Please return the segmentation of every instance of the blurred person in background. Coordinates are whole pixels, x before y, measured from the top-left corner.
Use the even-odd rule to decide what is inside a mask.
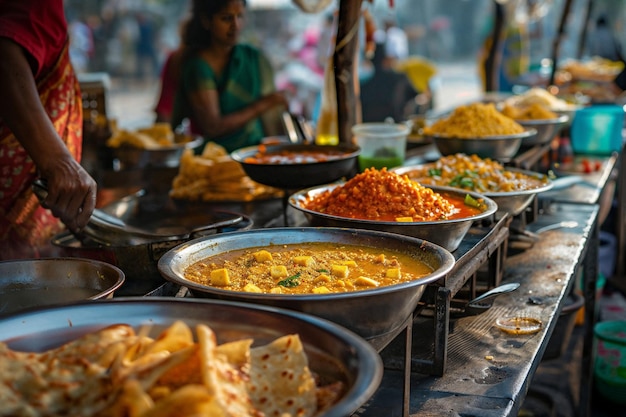
[[[182,124],[185,119],[189,119],[191,132],[202,135],[206,141],[213,141],[223,146],[230,152],[242,147],[259,144],[269,128],[262,123],[262,118],[276,110],[285,111],[288,105],[285,95],[275,89],[273,70],[269,61],[261,51],[253,46],[239,43],[246,6],[245,0],[193,0],[192,16],[184,28],[182,42],[184,50],[178,87],[175,99],[171,123],[174,129]],[[280,117],[276,117],[272,121],[280,124]]]
[[[159,76],[159,90],[156,104],[154,110],[156,123],[171,123],[172,115],[176,93],[178,88],[183,57],[184,45],[180,44],[177,48],[168,51]],[[178,32],[179,38],[182,40],[184,25],[180,23]]]
[[[70,57],[74,70],[78,73],[86,72],[89,68],[90,60],[93,56],[94,48],[93,38],[91,28],[84,22],[76,17],[69,19],[68,29],[70,46],[69,44]]]
[[[136,74],[138,78],[145,78],[152,79],[158,75],[158,71],[159,65],[156,47],[156,25],[151,17],[144,13],[138,12],[135,16],[137,23],[138,34],[135,45],[137,57],[137,63]]]
[[[617,38],[613,33],[610,27],[606,15],[602,14],[596,20],[595,29],[589,35],[587,43],[588,45],[588,52],[591,57],[595,56],[614,61],[623,61],[621,46]]]
[[[409,79],[405,73],[395,71],[393,68],[389,68],[385,63],[387,56],[384,39],[379,38],[372,58],[373,72],[372,77],[360,81],[360,92],[362,115],[362,122],[382,122],[391,117],[395,122],[403,121],[410,112],[411,105],[418,93],[413,87]]]
[[[82,144],[82,103],[79,86],[69,58],[69,36],[62,0],[48,0],[44,2],[36,0],[0,0],[0,90],[3,96],[0,105],[0,259],[11,259],[39,257],[41,248],[49,244],[50,238],[64,229],[63,224],[76,233],[86,225],[94,209],[96,201],[96,183],[79,163]],[[39,177],[47,183],[48,195],[41,205],[33,192],[32,184]]]
[[[171,123],[174,101],[179,82],[182,58],[184,49],[180,48],[169,53],[167,56],[160,74],[160,89],[156,105],[154,111],[156,115],[155,121],[158,123],[162,122],[167,123]]]
[[[394,20],[389,18],[384,21],[384,33],[385,45],[384,43],[385,58],[388,66],[392,66],[397,62],[408,58],[408,37],[404,30],[397,26]]]

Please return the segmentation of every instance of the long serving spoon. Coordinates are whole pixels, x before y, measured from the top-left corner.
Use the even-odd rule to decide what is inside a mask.
[[[503,284],[492,289],[469,301],[464,308],[464,315],[475,315],[483,313],[492,306],[492,299],[502,294],[514,291],[521,285],[518,283],[506,283],[508,284]]]

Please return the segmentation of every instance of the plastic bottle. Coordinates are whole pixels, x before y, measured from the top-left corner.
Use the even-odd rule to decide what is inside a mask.
[[[338,128],[337,103],[333,63],[333,57],[330,55],[326,66],[324,80],[324,87],[321,96],[321,101],[320,112],[317,123],[315,143],[319,145],[339,145]]]

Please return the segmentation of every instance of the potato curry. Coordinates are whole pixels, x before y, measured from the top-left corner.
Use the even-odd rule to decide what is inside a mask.
[[[185,271],[185,277],[194,282],[226,290],[274,294],[317,294],[338,293],[371,289],[419,279],[431,273],[434,269],[425,262],[410,254],[391,250],[352,245],[338,245],[334,243],[311,242],[289,245],[249,248],[231,251],[199,261],[189,266]]]

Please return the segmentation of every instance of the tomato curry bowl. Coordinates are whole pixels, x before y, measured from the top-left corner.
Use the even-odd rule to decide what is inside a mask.
[[[342,144],[335,146],[314,145],[306,144],[262,144],[262,145],[247,147],[234,151],[230,156],[239,163],[250,178],[258,183],[282,189],[297,190],[313,186],[332,182],[355,173],[357,160],[360,150],[358,146],[350,144]]]
[[[491,199],[479,193],[447,187],[433,186],[426,187],[412,181],[406,176],[384,170],[369,169],[345,183],[325,185],[302,190],[291,195],[288,201],[292,207],[302,212],[312,226],[345,227],[386,231],[420,238],[442,246],[451,251],[455,251],[473,222],[489,218],[497,211],[497,204]]]

